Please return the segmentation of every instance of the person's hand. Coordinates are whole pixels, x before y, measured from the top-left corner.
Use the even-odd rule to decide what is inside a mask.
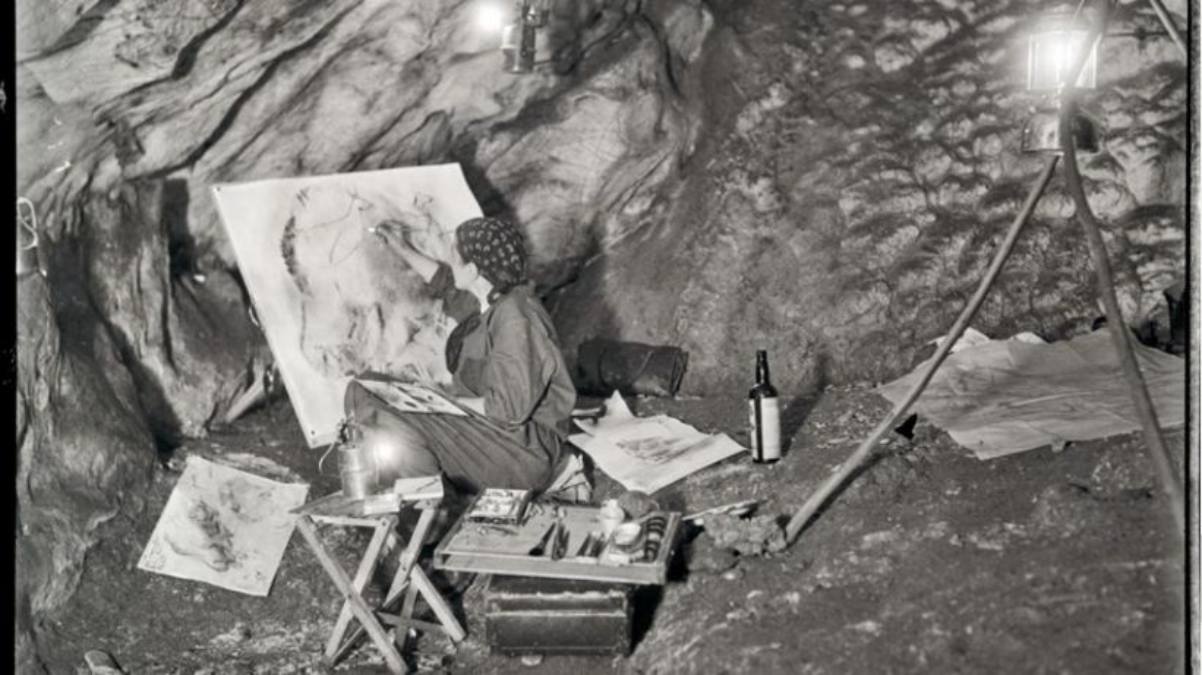
[[[427,282],[430,282],[439,267],[434,259],[415,246],[411,238],[416,232],[415,228],[412,224],[405,221],[393,219],[386,219],[367,229],[374,235],[380,238],[391,250],[397,254],[415,271]]]
[[[410,228],[406,223],[398,220],[386,219],[368,229],[371,233],[392,247],[400,249],[416,250],[410,241],[408,235]]]

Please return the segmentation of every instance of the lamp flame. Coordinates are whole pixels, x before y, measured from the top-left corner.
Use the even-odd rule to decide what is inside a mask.
[[[1068,72],[1083,49],[1090,50],[1075,86],[1079,88],[1094,88],[1096,84],[1097,60],[1097,43],[1085,45],[1089,30],[1064,16],[1054,16],[1044,21],[1043,28],[1030,36],[1028,48],[1028,67],[1027,90],[1034,92],[1049,92],[1058,91],[1067,85]]]
[[[476,24],[479,29],[492,33],[499,33],[504,27],[508,18],[506,10],[499,4],[492,2],[484,2],[479,5],[476,12]]]

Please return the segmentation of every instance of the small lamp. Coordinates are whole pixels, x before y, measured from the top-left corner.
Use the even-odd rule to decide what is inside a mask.
[[[1096,87],[1098,40],[1091,45],[1085,44],[1089,34],[1088,24],[1073,15],[1064,13],[1046,16],[1041,22],[1036,32],[1029,37],[1028,48],[1027,91],[1045,96],[1044,100],[1037,106],[1022,130],[1022,150],[1028,152],[1060,152],[1059,124],[1060,98],[1071,74],[1067,71],[1076,64],[1082,50],[1089,49],[1085,62],[1074,88],[1091,89]],[[1085,114],[1077,114],[1072,121],[1072,130],[1075,146],[1081,152],[1096,152],[1099,148],[1100,131],[1098,123]]]
[[[547,24],[550,10],[542,0],[518,0],[517,7],[516,20],[506,25],[502,30],[501,47],[504,60],[503,70],[512,73],[528,73],[533,71],[537,40],[537,30]]]
[[[1086,47],[1085,41],[1088,37],[1088,24],[1068,14],[1052,14],[1042,20],[1037,31],[1030,36],[1028,44],[1028,61],[1027,90],[1033,92],[1058,92],[1067,85],[1068,72],[1081,50]],[[1097,62],[1097,41],[1089,49],[1089,54],[1076,84],[1077,88],[1092,89],[1096,87]]]

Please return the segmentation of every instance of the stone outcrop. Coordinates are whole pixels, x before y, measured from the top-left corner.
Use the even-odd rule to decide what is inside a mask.
[[[74,590],[87,549],[95,542],[97,527],[123,509],[136,513],[141,507],[140,491],[147,485],[156,448],[138,399],[135,385],[95,310],[73,284],[53,284],[36,274],[20,280],[18,291],[18,373],[16,424],[17,438],[16,633],[18,672],[28,672],[36,657],[31,647],[30,624],[40,614],[63,603]]]
[[[977,285],[1003,233],[1017,212],[1045,158],[1020,153],[1020,130],[1036,100],[1024,93],[1025,38],[1039,9],[1026,2],[917,2],[902,8],[887,2],[834,3],[822,6],[783,2],[712,3],[716,26],[699,59],[681,78],[688,112],[702,119],[697,148],[653,202],[660,212],[588,264],[556,301],[556,316],[570,345],[601,331],[611,337],[680,345],[692,353],[684,390],[696,393],[746,386],[757,346],[771,353],[776,380],[785,392],[802,392],[822,382],[890,378],[908,369],[925,343],[946,331]],[[1185,62],[1167,38],[1145,2],[1120,5],[1101,51],[1100,87],[1087,103],[1105,124],[1104,150],[1081,161],[1093,206],[1105,224],[1128,321],[1144,316],[1184,268]],[[1060,177],[1050,186],[1002,276],[974,323],[980,330],[1001,337],[1027,329],[1053,340],[1087,329],[1096,315],[1091,264]]]

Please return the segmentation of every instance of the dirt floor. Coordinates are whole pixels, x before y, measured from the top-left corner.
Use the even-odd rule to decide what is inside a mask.
[[[455,597],[467,620],[469,638],[456,649],[439,637],[421,636],[413,662],[425,672],[500,673],[862,673],[873,672],[1172,673],[1185,671],[1184,568],[1169,509],[1136,434],[981,462],[936,429],[919,421],[912,441],[895,435],[874,465],[861,475],[783,552],[736,557],[703,533],[681,543],[670,583],[639,594],[635,646],[629,656],[548,656],[536,667],[490,652],[484,641],[481,582]],[[68,606],[40,626],[39,648],[54,673],[75,673],[88,649],[107,650],[128,673],[266,673],[385,672],[381,658],[366,644],[333,669],[323,665],[320,654],[340,603],[333,586],[297,533],[292,537],[268,598],[257,598],[138,570],[136,563],[179,473],[167,466],[157,472],[143,515],[106,524],[106,539],[90,553],[78,593]],[[788,404],[785,427],[795,433],[782,462],[761,467],[743,456],[715,465],[656,495],[662,507],[691,511],[748,498],[761,500],[757,514],[788,517],[888,411],[886,402],[866,387],[844,387]],[[311,482],[311,496],[326,495],[339,487],[333,460],[317,473],[317,452],[306,449],[288,403],[279,399],[224,431],[180,448],[171,465],[194,453],[274,477]],[[636,414],[669,413],[706,431],[727,431],[745,444],[743,398],[719,400],[633,400]],[[348,567],[368,537],[330,528],[322,534]],[[618,494],[621,488],[600,475],[595,499]],[[1183,432],[1170,432],[1171,447],[1183,453]]]

